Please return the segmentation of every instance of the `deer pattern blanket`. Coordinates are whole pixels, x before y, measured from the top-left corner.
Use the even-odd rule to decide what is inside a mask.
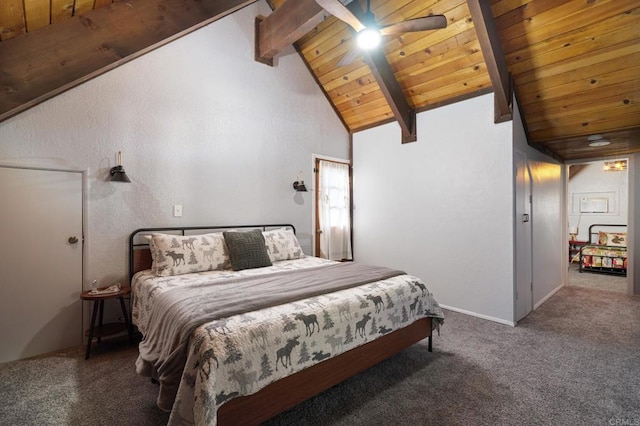
[[[418,278],[408,275],[401,275],[352,288],[208,322],[195,329],[191,339],[186,362],[171,413],[170,424],[216,424],[216,410],[225,402],[233,397],[251,394],[274,381],[370,341],[380,336],[408,325],[421,318],[429,316],[435,319],[434,326],[442,321],[442,311],[430,292]],[[211,281],[213,275],[220,280],[315,267],[333,262],[311,257],[296,260],[277,262],[272,267],[237,271],[218,271],[159,278],[147,272],[138,273],[133,279],[133,321],[144,335],[150,329],[149,318],[156,298],[165,291],[181,286],[197,285],[204,281]]]

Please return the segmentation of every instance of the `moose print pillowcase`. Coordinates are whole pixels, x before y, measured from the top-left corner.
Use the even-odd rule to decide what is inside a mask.
[[[224,238],[221,232],[200,235],[186,236],[163,234],[152,234],[149,238],[149,245],[152,258],[152,272],[158,276],[167,276],[198,272],[229,269],[230,262]]]

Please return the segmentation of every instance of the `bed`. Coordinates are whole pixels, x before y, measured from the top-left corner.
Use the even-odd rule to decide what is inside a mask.
[[[580,261],[579,272],[591,272],[626,276],[627,272],[627,229],[626,225],[593,224],[589,228],[589,240],[580,250]]]
[[[442,311],[422,280],[399,271],[349,262],[335,262],[303,255],[292,225],[252,225],[228,227],[145,228],[134,231],[130,237],[129,253],[132,295],[132,322],[143,335],[136,371],[159,382],[158,407],[171,412],[169,424],[258,424],[426,338],[431,352],[433,332],[443,321]]]

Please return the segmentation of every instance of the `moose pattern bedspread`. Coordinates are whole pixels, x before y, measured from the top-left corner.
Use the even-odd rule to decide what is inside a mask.
[[[186,361],[172,409],[170,424],[216,424],[216,410],[225,402],[234,397],[254,393],[274,381],[370,341],[380,336],[408,325],[421,318],[428,316],[435,318],[434,325],[442,321],[442,311],[427,288],[418,278],[404,274],[356,287],[208,322],[196,328],[191,337]],[[216,282],[244,277],[317,267],[334,263],[311,257],[297,260],[277,262],[273,267],[245,270],[237,272],[223,271],[191,274],[169,277],[158,277],[146,272],[137,274],[133,282],[133,321],[145,336],[154,325],[149,322],[154,305],[165,291],[183,286],[197,286],[204,282]]]

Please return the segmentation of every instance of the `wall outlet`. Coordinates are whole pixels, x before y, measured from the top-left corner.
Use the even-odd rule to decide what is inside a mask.
[[[176,217],[182,217],[182,205],[177,204],[173,206],[173,216]]]

